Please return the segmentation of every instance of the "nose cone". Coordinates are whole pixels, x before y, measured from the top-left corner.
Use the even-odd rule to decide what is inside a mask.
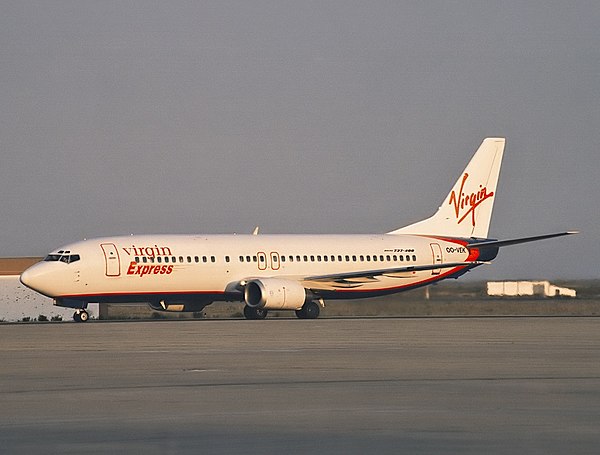
[[[20,282],[25,286],[33,290],[49,297],[53,297],[52,288],[53,283],[52,270],[48,270],[53,264],[41,262],[30,267],[23,272],[20,276]]]

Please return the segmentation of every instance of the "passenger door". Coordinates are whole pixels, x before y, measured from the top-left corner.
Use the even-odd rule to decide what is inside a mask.
[[[114,244],[110,243],[104,243],[100,245],[102,249],[104,254],[105,264],[105,270],[106,276],[120,276],[120,262],[117,248]]]
[[[433,259],[433,264],[441,264],[442,262],[442,251],[440,245],[437,243],[431,243],[430,246],[432,251]],[[441,269],[437,268],[439,269],[433,269],[432,271],[432,275],[436,275],[440,274],[441,270]]]

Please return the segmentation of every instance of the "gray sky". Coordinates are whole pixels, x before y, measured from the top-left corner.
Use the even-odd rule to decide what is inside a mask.
[[[577,228],[583,231],[580,236],[506,248],[494,264],[471,274],[472,278],[586,278],[599,276],[600,66],[600,8],[597,1],[464,2],[330,1],[28,1],[0,1],[0,256],[42,255],[61,244],[94,236],[135,233],[249,233],[258,224],[264,233],[382,233],[430,216],[436,209],[484,137],[506,136],[507,145],[490,236],[506,238]]]

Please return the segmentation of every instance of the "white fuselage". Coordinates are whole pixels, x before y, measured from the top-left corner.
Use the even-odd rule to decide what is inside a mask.
[[[275,277],[301,282],[307,289],[318,288],[317,295],[327,298],[355,298],[397,292],[456,275],[468,266],[387,274],[368,279],[322,283],[311,286],[311,277],[443,263],[473,261],[478,256],[467,249],[465,240],[408,235],[177,235],[102,237],[73,243],[51,253],[49,257],[78,255],[78,260],[69,263],[58,260],[43,261],[26,271],[21,278],[25,284],[52,298],[82,300],[87,302],[104,301],[146,301],[165,298],[177,301],[176,295],[187,298],[205,296],[211,300],[242,300],[239,284],[254,278]]]

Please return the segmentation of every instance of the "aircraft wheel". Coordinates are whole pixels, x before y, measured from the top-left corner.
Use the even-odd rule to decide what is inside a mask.
[[[82,322],[87,322],[89,319],[89,314],[87,311],[83,310],[81,310],[81,311],[79,314],[79,321]]]
[[[82,322],[80,312],[78,311],[73,314],[73,320],[76,322]]]
[[[249,320],[258,320],[265,319],[268,313],[268,310],[261,308],[256,308],[250,307],[247,305],[245,306],[244,307],[244,316]]]
[[[311,301],[312,302],[307,302],[303,305],[301,309],[295,311],[297,317],[301,319],[317,319],[320,313],[320,309],[319,305],[315,302]]]

